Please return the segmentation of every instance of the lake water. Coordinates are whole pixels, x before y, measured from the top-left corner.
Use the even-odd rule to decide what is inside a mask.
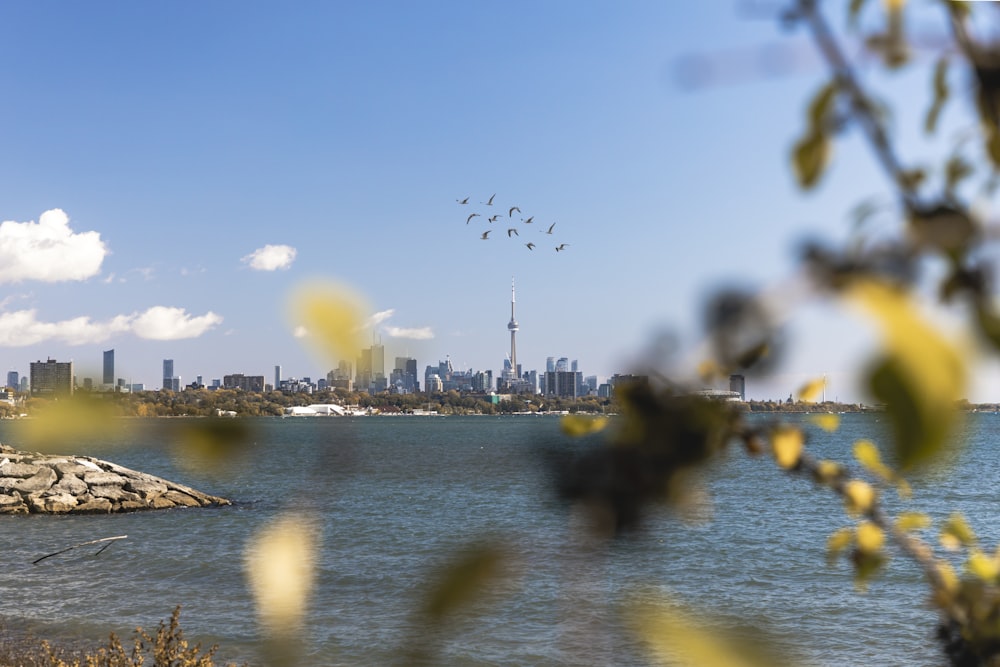
[[[665,595],[711,613],[766,628],[778,643],[816,665],[865,664],[915,666],[942,664],[933,636],[936,615],[922,604],[926,591],[913,565],[897,558],[864,595],[855,592],[849,567],[825,565],[825,537],[848,522],[837,498],[804,480],[788,478],[767,459],[750,459],[736,450],[707,477],[712,498],[711,521],[687,525],[666,514],[651,517],[643,532],[599,546],[587,541],[570,512],[554,498],[539,449],[583,446],[560,435],[558,417],[481,417],[251,419],[253,445],[228,470],[202,474],[184,467],[171,444],[177,429],[191,420],[123,420],[120,432],[99,443],[67,443],[67,452],[93,455],[238,501],[233,507],[94,516],[0,516],[0,618],[43,635],[67,639],[104,637],[111,629],[126,637],[136,625],[151,629],[181,603],[181,621],[189,640],[220,644],[219,658],[261,665],[261,646],[243,568],[244,550],[255,531],[286,510],[302,513],[320,524],[322,537],[302,663],[308,665],[400,665],[403,648],[426,629],[415,625],[414,615],[430,573],[464,545],[490,538],[501,543],[509,556],[502,590],[477,603],[473,614],[433,633],[441,649],[434,662],[447,665],[651,665],[621,614],[633,598]],[[997,493],[1000,476],[1000,415],[976,414],[967,421],[967,443],[950,477],[917,484],[908,508],[942,519],[955,510],[964,512],[989,549],[1000,540]],[[878,433],[877,416],[844,414],[841,431],[831,436],[811,428],[809,449],[819,456],[848,461],[853,440]],[[36,558],[86,540],[128,534],[98,556],[81,549],[31,565]],[[18,447],[8,436],[9,425],[0,422],[0,441]]]

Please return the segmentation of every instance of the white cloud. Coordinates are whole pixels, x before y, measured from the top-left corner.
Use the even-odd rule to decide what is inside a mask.
[[[0,347],[21,347],[49,341],[56,341],[71,345],[92,344],[102,342],[117,334],[132,333],[141,338],[160,340],[173,340],[200,336],[221,322],[223,317],[211,312],[198,317],[189,316],[184,309],[155,306],[140,314],[120,315],[104,321],[97,321],[87,316],[52,322],[39,321],[35,310],[23,310],[0,313]]]
[[[286,245],[272,245],[268,244],[241,258],[242,262],[248,264],[252,269],[262,271],[271,271],[290,268],[298,251],[293,247]]]
[[[435,337],[433,331],[430,327],[408,328],[390,326],[383,329],[390,337],[407,339],[422,340],[432,339]]]
[[[365,325],[365,326],[370,327],[376,326],[390,318],[395,313],[394,309],[388,309],[376,313],[369,317]]]
[[[223,318],[211,311],[201,316],[191,316],[182,308],[159,306],[154,306],[134,318],[132,322],[132,331],[141,338],[156,340],[174,340],[198,337],[222,322]]]
[[[77,345],[102,342],[115,334],[129,331],[131,323],[132,316],[118,316],[104,322],[93,321],[88,317],[81,317],[55,322],[42,322],[37,319],[35,310],[23,310],[0,314],[0,346],[15,347],[25,346],[47,341],[59,341],[72,345]]]
[[[92,231],[75,233],[70,229],[68,216],[60,209],[53,209],[43,213],[37,223],[8,221],[0,222],[0,283],[16,283],[25,280],[37,280],[45,282],[84,280],[97,274],[108,251],[98,232]]]

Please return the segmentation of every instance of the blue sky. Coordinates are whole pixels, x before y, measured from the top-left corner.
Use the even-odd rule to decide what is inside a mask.
[[[747,20],[737,2],[279,3],[217,0],[209,3],[5,3],[1,5],[0,204],[0,258],[19,269],[0,274],[0,365],[25,373],[31,360],[74,359],[80,376],[98,375],[102,349],[116,349],[117,375],[159,388],[162,359],[172,358],[184,382],[241,373],[322,377],[331,368],[297,340],[285,303],[297,284],[319,277],[350,284],[366,297],[388,357],[414,355],[421,367],[449,357],[456,368],[500,371],[508,343],[510,281],[517,283],[518,358],[523,367],[544,369],[546,356],[577,358],[585,376],[629,372],[660,333],[670,331],[680,340],[680,366],[698,357],[701,301],[721,284],[758,288],[789,280],[796,270],[795,249],[806,234],[843,241],[851,230],[846,214],[860,199],[889,191],[864,146],[852,133],[838,143],[835,164],[817,193],[800,194],[788,168],[788,148],[802,129],[804,102],[827,78],[803,33],[784,34],[773,20]],[[789,324],[796,344],[774,378],[749,384],[751,397],[783,397],[817,374],[831,377],[830,394],[846,400],[860,396],[850,382],[851,363],[869,341],[865,323],[830,307],[812,307]],[[916,142],[928,88],[929,64],[918,62],[903,73],[877,82],[897,95],[900,138]],[[738,80],[689,92],[676,83],[676,64],[692,54],[709,54]],[[797,73],[770,78],[752,63],[763,47],[777,42],[794,56]],[[496,224],[466,216],[504,208]],[[530,225],[505,215],[516,204]],[[496,193],[493,210],[480,204]]]

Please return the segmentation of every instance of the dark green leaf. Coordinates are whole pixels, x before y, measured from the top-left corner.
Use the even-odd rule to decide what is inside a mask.
[[[935,130],[942,109],[949,96],[949,89],[947,83],[947,75],[948,61],[947,57],[942,56],[938,61],[935,67],[933,78],[933,95],[931,107],[929,109],[925,121],[925,133],[932,134]]]
[[[809,133],[793,147],[793,168],[800,187],[807,189],[814,187],[818,182],[829,160],[831,149],[831,143],[824,133],[814,131]]]

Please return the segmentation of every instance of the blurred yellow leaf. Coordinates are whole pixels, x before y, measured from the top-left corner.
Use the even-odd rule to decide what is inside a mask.
[[[432,587],[426,596],[423,608],[424,615],[437,621],[465,607],[483,593],[488,584],[497,580],[501,574],[505,556],[499,547],[493,544],[482,544],[472,546],[460,553],[444,566],[434,579]]]
[[[776,429],[772,436],[772,449],[778,465],[785,469],[792,469],[798,465],[802,454],[804,443],[803,433],[797,428],[784,426]]]
[[[844,471],[843,467],[839,463],[829,460],[822,460],[817,463],[815,474],[817,481],[824,484],[831,484],[843,475]]]
[[[935,567],[941,579],[941,582],[944,587],[946,592],[951,593],[958,592],[960,581],[951,564],[946,561],[939,560],[935,563]]]
[[[780,659],[770,651],[765,639],[754,645],[742,636],[738,637],[706,618],[697,617],[677,604],[646,601],[631,606],[629,616],[634,628],[643,641],[653,660],[660,664],[682,667],[773,667],[777,664],[790,664],[787,659]]]
[[[716,361],[709,359],[701,361],[698,366],[698,374],[700,379],[706,383],[710,383],[723,375],[723,371],[720,365]]]
[[[316,347],[328,362],[335,363],[342,359],[353,360],[357,357],[363,345],[366,308],[361,298],[346,287],[337,284],[316,282],[298,286],[290,298],[290,313],[293,326]]]
[[[850,528],[840,528],[828,537],[826,546],[827,554],[827,563],[832,564],[840,554],[854,543],[855,535],[855,531]]]
[[[974,532],[960,513],[953,513],[948,519],[942,527],[939,540],[942,546],[947,549],[952,551],[957,550],[963,546],[967,547],[975,545],[977,539]]]
[[[994,583],[1000,573],[1000,562],[994,557],[988,556],[977,549],[972,549],[967,560],[966,566],[970,573],[981,580],[987,583]]]
[[[847,482],[844,486],[844,496],[846,511],[852,516],[856,516],[864,514],[871,510],[877,497],[875,490],[871,485],[864,481],[855,479]]]
[[[108,436],[123,426],[113,402],[84,396],[76,396],[43,401],[39,401],[37,406],[32,409],[32,418],[15,421],[12,430],[13,439],[18,442],[19,448],[48,453],[70,453],[64,451],[67,442],[75,442],[76,454],[82,454],[79,443],[89,441],[102,445],[115,439]]]
[[[797,393],[799,400],[806,402],[815,402],[821,397],[826,385],[826,379],[824,377],[811,380],[800,387]]]
[[[928,528],[933,524],[929,516],[923,513],[909,512],[904,512],[898,516],[895,523],[898,530],[902,532],[911,532]]]
[[[823,430],[829,432],[834,432],[838,430],[840,425],[840,417],[836,414],[826,413],[828,414],[811,415],[809,420]]]
[[[895,477],[895,473],[882,462],[880,454],[876,445],[872,441],[861,439],[854,444],[853,452],[856,460],[866,469],[883,480],[888,481],[892,481]]]
[[[302,519],[290,514],[278,518],[266,525],[250,539],[245,556],[245,569],[256,604],[259,619],[264,627],[272,634],[282,636],[293,635],[299,631],[304,620],[314,578],[314,566],[318,544],[318,535],[313,525]]]
[[[880,551],[884,545],[885,537],[883,530],[872,522],[866,521],[861,523],[857,526],[856,533],[856,542],[859,550],[865,553],[872,553]]]
[[[560,421],[560,425],[563,432],[567,435],[573,437],[580,437],[601,431],[607,426],[609,421],[608,417],[602,416],[594,416],[574,414],[570,414],[562,417]]]
[[[920,315],[908,294],[887,284],[873,280],[858,280],[847,291],[848,297],[871,314],[882,330],[887,356],[872,372],[871,385],[877,399],[884,401],[893,428],[895,453],[902,469],[932,460],[939,454],[951,436],[957,421],[956,401],[965,394],[967,375],[966,361],[956,345],[949,341]]]

